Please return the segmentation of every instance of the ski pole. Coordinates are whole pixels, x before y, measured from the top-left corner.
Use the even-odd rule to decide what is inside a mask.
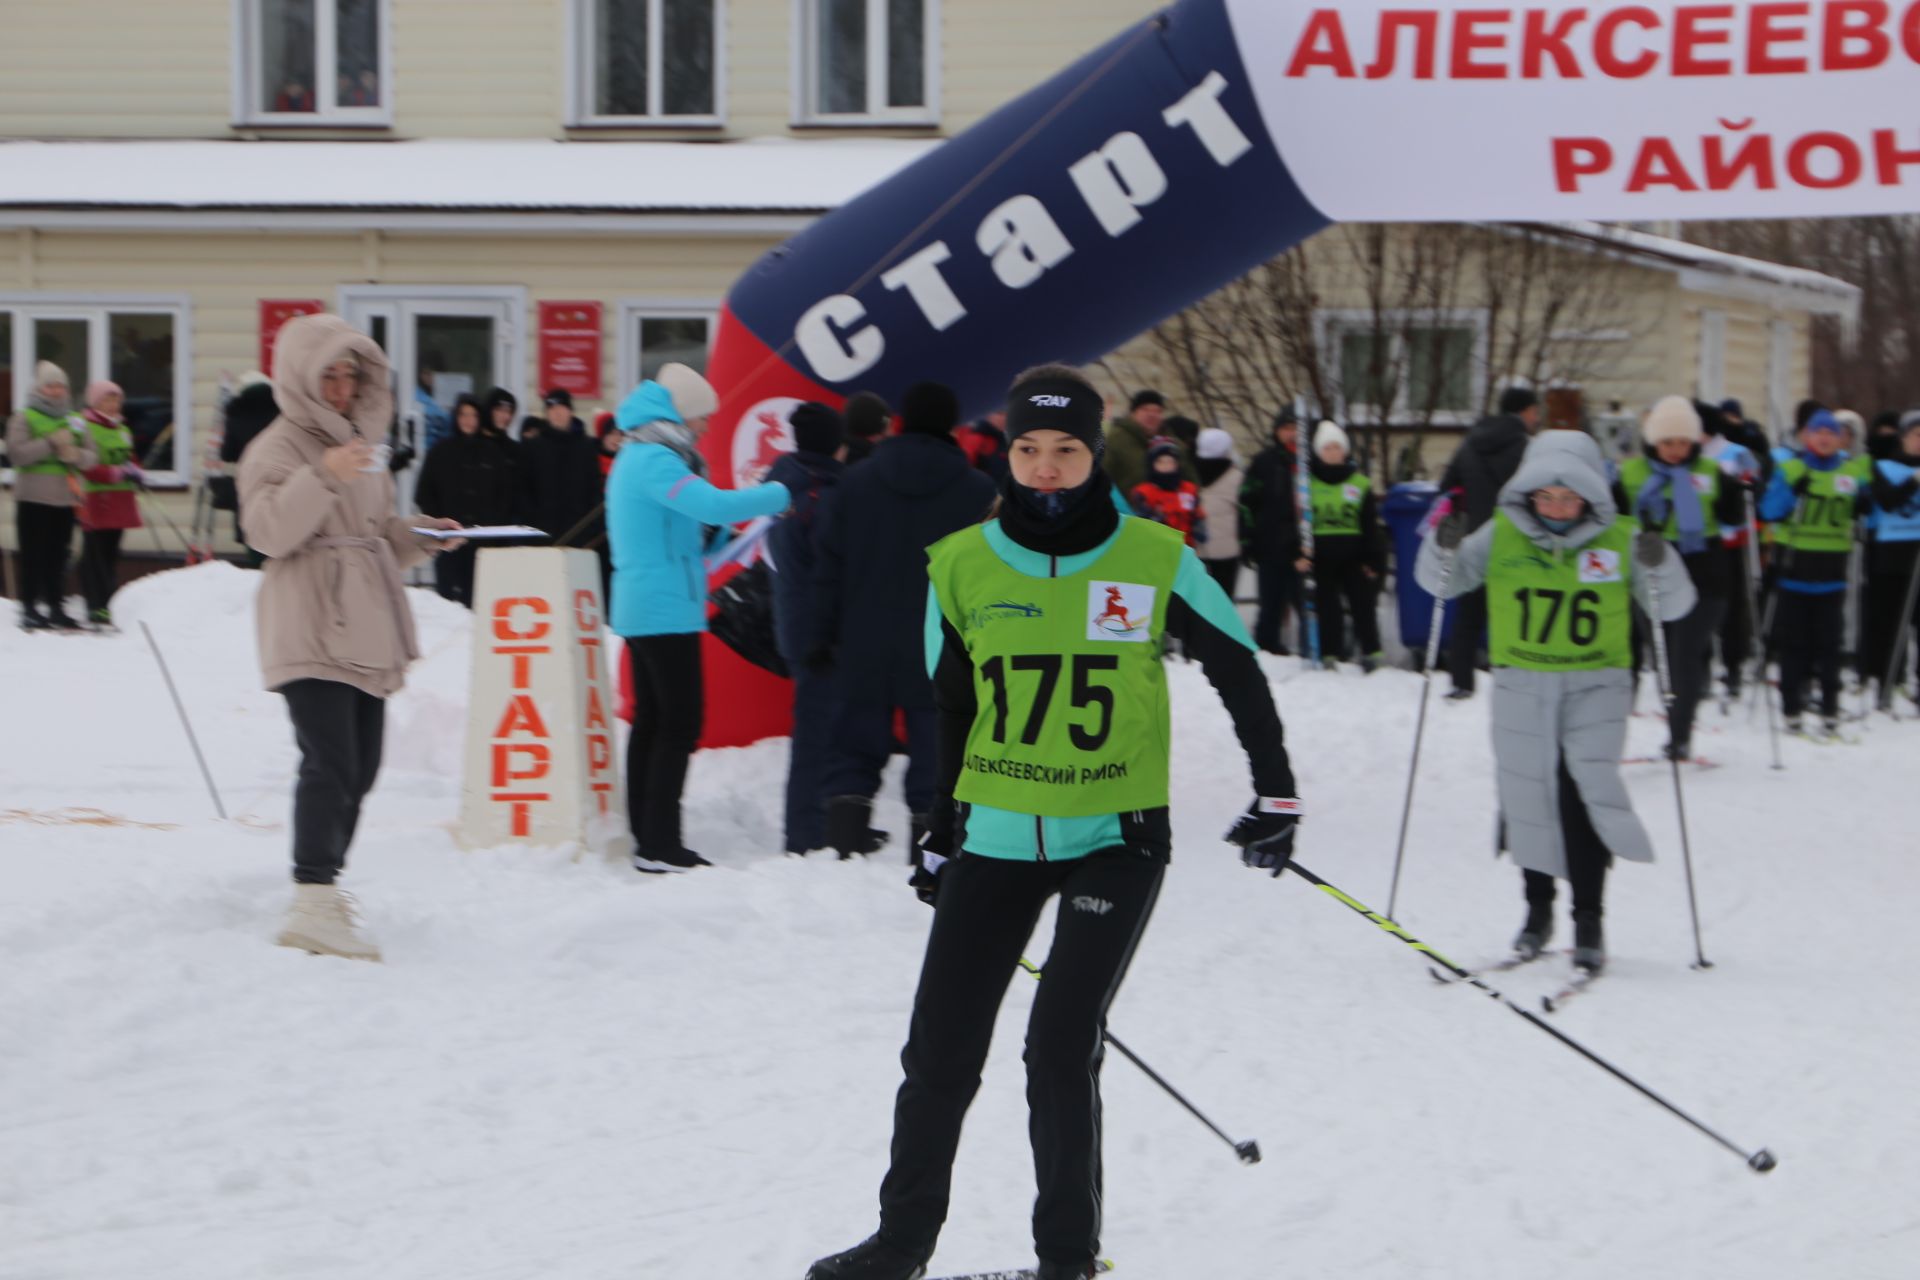
[[[1658,690],[1668,719],[1670,735],[1675,701],[1672,675],[1661,616],[1657,570],[1663,562],[1668,547],[1664,540],[1642,534],[1636,546],[1636,558],[1645,570],[1651,609],[1650,628],[1655,657],[1655,674]],[[1703,970],[1713,967],[1703,953],[1690,849],[1690,842],[1679,759],[1670,746],[1668,754],[1675,795],[1693,936],[1696,946],[1696,960],[1692,967]]]
[[[1776,1157],[1764,1147],[1749,1153],[1551,1024],[1486,984],[1481,978],[1444,957],[1388,917],[1378,914],[1291,859],[1287,866],[1301,878],[1456,975],[1462,981],[1478,989],[1684,1121],[1725,1148],[1741,1157],[1754,1172],[1765,1174],[1777,1166]]]
[[[1437,662],[1455,548],[1441,543],[1441,578],[1431,614],[1420,701],[1404,799],[1389,897],[1389,916],[1393,916],[1397,902],[1397,888],[1401,873],[1424,731],[1430,697],[1432,670]],[[1438,526],[1432,536],[1440,537]]]
[[[1768,642],[1761,626],[1757,596],[1762,578],[1760,571],[1758,548],[1759,530],[1753,507],[1753,495],[1750,488],[1742,495],[1746,508],[1746,562],[1748,576],[1746,602],[1750,623],[1757,631],[1752,641],[1761,655],[1758,675],[1759,693],[1766,705],[1773,770],[1784,769],[1780,751],[1778,721],[1772,696],[1765,686],[1765,655]]]
[[[1909,580],[1888,667],[1880,689],[1888,700],[1889,713],[1894,715],[1892,693],[1904,663],[1909,636],[1914,627],[1914,615],[1920,600],[1920,546],[1916,546],[1915,562]],[[1920,697],[1920,689],[1915,692]]]
[[[140,624],[143,633],[160,669],[210,793],[217,814],[223,822],[227,817],[215,783],[190,723],[187,711],[178,693],[167,665],[148,624],[143,619]]]
[[[1213,1122],[1191,1102],[1103,1026],[1102,1033],[1103,1038],[1219,1138],[1230,1146],[1243,1164],[1252,1165],[1261,1162],[1261,1153],[1256,1140],[1236,1142]],[[1043,970],[1023,956],[1019,961],[1022,968],[1038,981],[1042,976]]]
[[[1311,486],[1307,456],[1300,447],[1295,449],[1295,497],[1301,546],[1300,560],[1307,568],[1299,570],[1301,582],[1302,651],[1308,667],[1317,668],[1321,665],[1320,636],[1316,602],[1317,587],[1312,567],[1315,545],[1312,519]],[[1310,449],[1304,438],[1300,443]]]

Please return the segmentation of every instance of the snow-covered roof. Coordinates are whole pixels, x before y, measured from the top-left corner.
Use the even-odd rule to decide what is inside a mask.
[[[818,212],[843,204],[939,145],[939,140],[773,138],[726,142],[564,142],[545,140],[430,140],[391,142],[210,141],[0,142],[0,207],[45,209],[575,211],[603,213],[688,212]]]
[[[615,215],[712,214],[811,215],[838,207],[941,145],[941,139],[767,138],[724,142],[587,142],[532,139],[309,142],[299,141],[0,141],[0,225],[53,212],[93,218],[152,213],[174,215],[428,215]],[[1684,287],[1853,319],[1858,311],[1859,289],[1822,273],[1721,252],[1672,238],[1596,222],[1563,222],[1551,229],[1600,249],[1680,273]]]
[[[1586,221],[1547,224],[1550,230],[1644,263],[1666,267],[1680,274],[1682,286],[1704,292],[1753,297],[1851,321],[1857,317],[1861,291],[1857,286],[1819,272],[1725,252],[1686,241],[1617,225]]]

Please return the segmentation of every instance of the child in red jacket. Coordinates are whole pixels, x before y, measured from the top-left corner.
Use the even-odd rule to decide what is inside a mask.
[[[1147,454],[1149,479],[1136,486],[1129,496],[1136,515],[1168,526],[1184,534],[1188,545],[1198,547],[1208,540],[1198,485],[1181,476],[1181,450],[1178,442],[1168,437],[1157,437],[1150,443]]]

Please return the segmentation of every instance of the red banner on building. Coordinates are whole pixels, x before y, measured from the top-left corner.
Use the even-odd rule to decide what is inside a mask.
[[[539,392],[561,387],[577,397],[601,398],[602,322],[602,304],[594,301],[541,301],[539,305]]]
[[[258,368],[271,377],[273,348],[279,331],[289,320],[302,316],[323,313],[327,308],[321,300],[262,299],[259,304],[260,312],[260,358]]]

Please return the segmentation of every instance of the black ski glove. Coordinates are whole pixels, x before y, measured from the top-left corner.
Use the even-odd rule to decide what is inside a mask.
[[[1256,798],[1225,837],[1228,842],[1242,847],[1244,865],[1271,872],[1276,878],[1282,873],[1292,855],[1302,807],[1298,798]]]
[[[940,872],[953,855],[957,820],[951,799],[937,799],[928,816],[927,826],[914,848],[914,870],[908,882],[922,902],[933,907],[936,903]]]
[[[1457,549],[1463,541],[1467,533],[1467,517],[1464,512],[1454,511],[1442,519],[1435,528],[1433,536],[1437,545],[1443,550],[1451,552]]]
[[[1806,471],[1793,483],[1792,492],[1802,497],[1808,493],[1811,485],[1812,471]]]

